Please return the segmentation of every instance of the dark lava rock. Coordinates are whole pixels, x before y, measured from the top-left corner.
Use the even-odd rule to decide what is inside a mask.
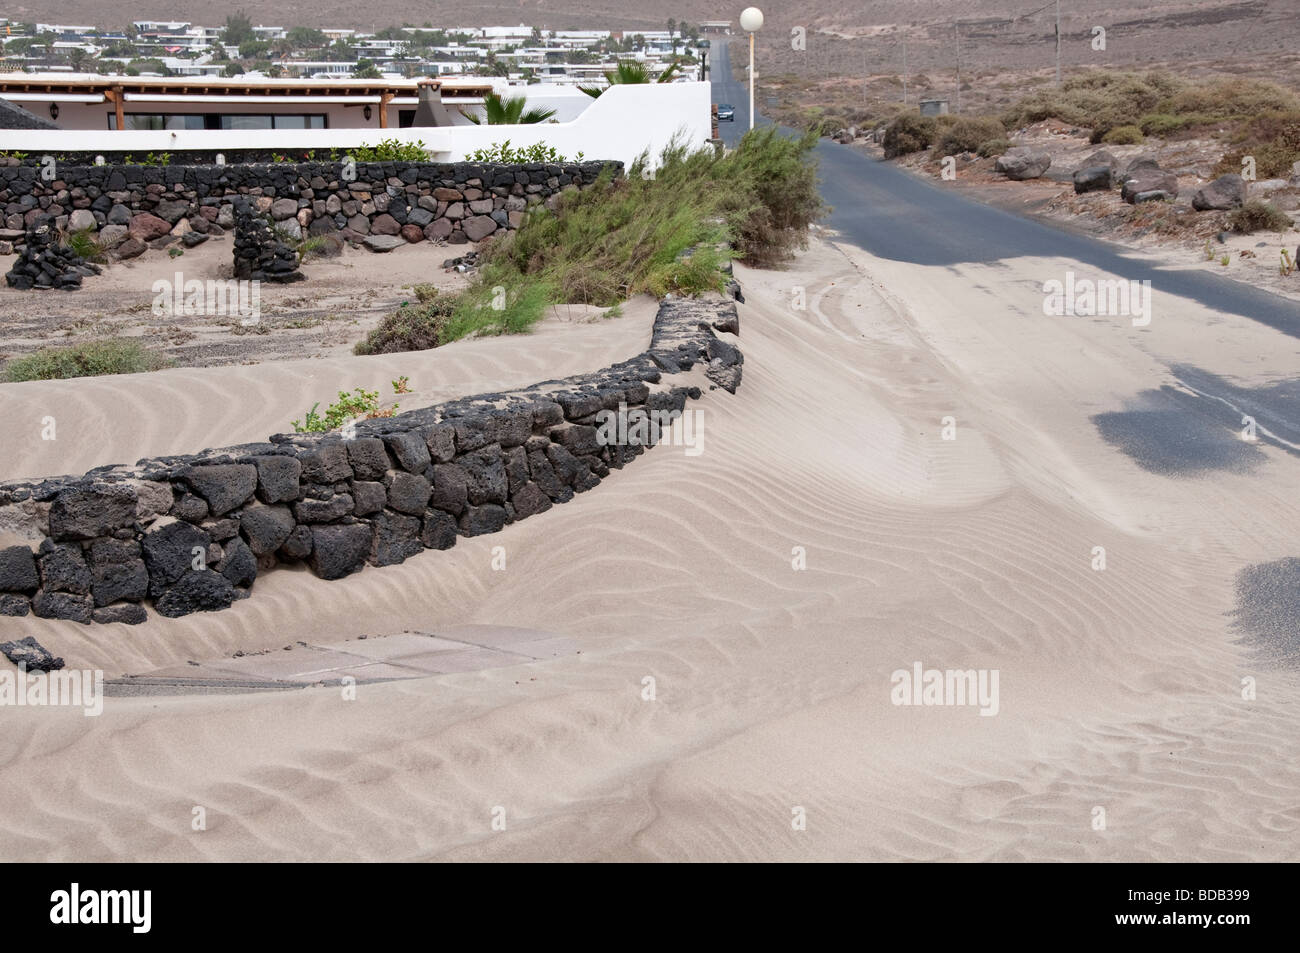
[[[503,528],[506,522],[506,512],[503,507],[495,504],[487,504],[480,506],[471,506],[461,517],[458,524],[463,536],[474,536],[498,532]]]
[[[57,544],[46,538],[39,548],[38,557],[43,589],[47,592],[62,592],[86,596],[91,590],[91,575],[79,545]]]
[[[311,530],[313,547],[308,562],[312,570],[322,579],[339,579],[363,568],[371,547],[371,528],[367,524],[359,523],[350,525],[335,525],[313,526]]]
[[[427,510],[424,518],[421,537],[423,547],[439,550],[445,550],[454,546],[458,535],[456,519],[450,514],[436,509]]]
[[[27,546],[12,546],[0,549],[0,591],[32,593],[39,587],[40,581],[35,556]]]
[[[252,496],[258,485],[258,473],[255,466],[247,464],[227,464],[190,467],[183,472],[182,477],[194,490],[206,500],[213,515],[221,515],[239,506]]]
[[[284,544],[295,527],[294,517],[287,506],[278,505],[252,504],[241,511],[240,529],[255,557],[274,552]]]
[[[91,539],[111,535],[115,530],[132,526],[136,518],[137,494],[131,487],[119,484],[94,484],[69,488],[60,492],[51,505],[50,514],[50,536],[57,541]]]
[[[424,549],[421,539],[422,524],[418,517],[383,510],[372,519],[373,534],[370,561],[374,566],[385,566],[400,563]]]
[[[118,623],[130,625],[142,624],[147,618],[147,612],[141,605],[130,603],[122,603],[114,605],[98,608],[93,611],[92,618],[95,623]]]
[[[42,590],[37,592],[32,601],[32,610],[35,615],[42,618],[75,621],[88,625],[92,619],[93,601],[89,595],[81,595],[57,592],[46,592]]]
[[[149,592],[156,600],[167,587],[179,581],[185,573],[193,571],[194,560],[201,554],[206,558],[207,547],[211,541],[207,533],[186,522],[176,522],[145,534],[142,544],[143,557],[150,579]]]
[[[94,542],[89,551],[89,563],[92,580],[92,591],[96,606],[105,606],[121,600],[140,601],[146,597],[148,590],[148,573],[143,559],[140,543],[134,540],[101,539]]]
[[[166,588],[155,598],[154,607],[159,614],[169,618],[174,618],[201,611],[215,611],[228,608],[236,598],[236,592],[229,580],[219,573],[211,569],[197,570],[186,570],[173,584]]]
[[[32,637],[30,636],[17,640],[0,643],[0,651],[14,664],[29,671],[48,672],[64,668],[64,659],[54,656]]]

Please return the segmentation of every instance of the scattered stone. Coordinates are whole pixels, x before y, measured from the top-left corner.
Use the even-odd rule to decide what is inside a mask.
[[[405,239],[395,235],[368,235],[363,240],[363,244],[373,252],[384,253],[406,244]]]
[[[1026,180],[1040,177],[1046,172],[1052,161],[1049,153],[1042,151],[1035,151],[1023,146],[1011,148],[996,160],[995,171],[1002,173],[1012,180]]]
[[[54,656],[32,637],[28,636],[21,639],[0,643],[0,651],[14,664],[28,671],[47,672],[64,669],[64,659]]]
[[[1226,174],[1214,180],[1196,191],[1192,199],[1192,207],[1199,211],[1215,210],[1223,211],[1241,207],[1246,201],[1246,183],[1239,174]]]

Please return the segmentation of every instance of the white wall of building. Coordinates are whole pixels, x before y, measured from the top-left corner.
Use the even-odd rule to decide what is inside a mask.
[[[472,151],[508,140],[515,149],[538,143],[549,145],[570,159],[582,152],[586,159],[609,159],[632,163],[644,150],[654,157],[677,136],[689,147],[703,147],[711,134],[709,83],[681,83],[613,86],[595,101],[583,96],[587,107],[568,121],[514,126],[474,126],[395,128],[334,128],[321,130],[177,131],[55,130],[0,131],[0,151],[17,148],[29,153],[134,151],[160,153],[187,150],[226,150],[251,149],[281,152],[338,149],[375,144],[382,138],[408,142],[423,141],[435,161],[462,161]],[[529,103],[543,106],[547,100],[540,95]]]

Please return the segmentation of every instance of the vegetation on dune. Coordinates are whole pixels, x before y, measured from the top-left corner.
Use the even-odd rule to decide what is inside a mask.
[[[1199,127],[1239,123],[1264,114],[1294,109],[1294,96],[1276,84],[1236,77],[1195,82],[1183,80],[1161,71],[1138,73],[1096,70],[1068,78],[1060,88],[1039,89],[1018,101],[1001,117],[1009,129],[1052,118],[1092,130],[1093,143],[1107,141],[1105,136],[1122,127],[1136,127],[1142,134],[1166,136]],[[1124,138],[1134,135],[1126,129]]]
[[[405,302],[393,313],[382,319],[378,327],[369,332],[365,339],[354,345],[354,353],[361,355],[392,353],[433,348],[447,341],[445,330],[454,313],[458,298],[457,294],[441,292],[432,285],[423,284],[415,286],[416,302]]]
[[[932,117],[925,117],[917,113],[905,113],[899,115],[886,126],[882,141],[885,158],[893,158],[929,149],[936,136],[937,125]]]
[[[1137,125],[1124,125],[1112,128],[1100,139],[1103,144],[1123,145],[1141,144],[1144,140],[1143,130]]]
[[[1219,174],[1241,171],[1243,156],[1254,157],[1257,178],[1288,177],[1292,172],[1294,164],[1300,161],[1300,109],[1270,111],[1254,118],[1243,126],[1234,138],[1234,149],[1224,156],[1216,169]]]
[[[999,120],[987,117],[958,117],[937,135],[934,145],[934,154],[941,156],[955,155],[967,152],[976,152],[983,143],[1005,139],[1006,129]]]
[[[1266,202],[1258,200],[1250,200],[1241,207],[1232,211],[1228,216],[1228,225],[1232,231],[1241,234],[1250,234],[1257,231],[1273,231],[1282,232],[1292,227],[1293,223],[1289,215]]]
[[[95,229],[84,229],[63,235],[63,243],[66,247],[85,261],[101,263],[106,261],[106,255],[102,246],[96,238]]]
[[[360,355],[429,348],[475,334],[527,332],[555,303],[585,304],[609,308],[637,293],[691,295],[724,289],[723,264],[734,255],[754,264],[773,264],[807,243],[807,229],[824,211],[810,154],[818,139],[814,133],[790,139],[769,126],[748,132],[737,149],[724,155],[708,149],[692,152],[676,144],[665,149],[653,166],[645,155],[619,178],[608,168],[590,188],[563,193],[553,210],[537,206],[522,226],[482,247],[481,268],[468,288],[457,295],[417,288],[417,303],[405,303],[354,349]]]
[[[366,391],[358,386],[351,395],[345,391],[338,392],[338,401],[329,405],[323,415],[318,413],[319,401],[307,411],[304,421],[294,420],[291,425],[296,433],[327,432],[339,429],[353,420],[363,418],[369,419],[394,416],[398,409],[397,405],[381,409],[378,403],[378,391]]]
[[[126,339],[106,339],[84,342],[68,347],[43,349],[29,355],[13,359],[4,367],[3,378],[6,382],[62,379],[153,371],[173,365],[171,360],[144,347],[139,341]]]

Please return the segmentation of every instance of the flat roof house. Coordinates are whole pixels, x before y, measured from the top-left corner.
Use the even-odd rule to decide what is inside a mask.
[[[409,126],[414,118],[418,93],[416,80],[329,79],[319,80],[108,77],[91,75],[52,76],[48,74],[0,73],[0,97],[39,116],[48,115],[60,128],[88,130],[214,130],[382,128]],[[495,87],[491,81],[470,78],[438,83],[442,99],[453,113],[458,107],[482,105],[484,95]]]

